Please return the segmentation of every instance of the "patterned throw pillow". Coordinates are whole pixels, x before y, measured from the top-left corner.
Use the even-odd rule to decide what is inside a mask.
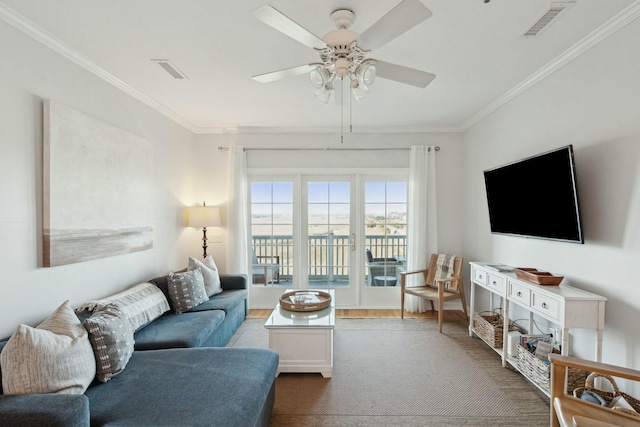
[[[123,371],[134,351],[134,334],[126,315],[118,305],[111,304],[95,312],[83,323],[89,334],[89,339],[93,348],[96,364],[96,380],[103,382],[107,382],[114,376]]]
[[[221,292],[222,292],[221,283],[218,269],[211,255],[208,255],[203,262],[194,258],[190,257],[188,263],[188,270],[190,271],[200,268],[203,275],[205,290],[208,296],[212,296]]]
[[[96,375],[96,366],[92,348],[86,330],[66,301],[46,320],[35,328],[20,324],[9,340],[0,355],[0,363],[2,367],[2,386],[4,395],[18,395],[44,393],[83,394]]]
[[[182,273],[170,273],[168,279],[168,288],[171,301],[175,312],[179,314],[187,311],[207,301],[208,297],[205,290],[203,276],[200,267],[196,269]]]
[[[166,298],[158,287],[150,283],[142,283],[126,290],[108,297],[98,300],[88,302],[75,310],[79,312],[85,310],[93,311],[101,309],[110,304],[117,304],[124,312],[131,325],[134,332],[159,317],[165,312],[171,310]]]

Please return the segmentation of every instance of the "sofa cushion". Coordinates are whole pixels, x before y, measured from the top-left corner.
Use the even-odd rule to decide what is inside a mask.
[[[199,268],[182,273],[170,273],[168,280],[168,288],[170,297],[174,311],[179,314],[183,313],[200,304],[208,300],[204,285],[202,270]]]
[[[0,354],[0,364],[2,368],[2,386],[4,395],[15,395],[45,393],[82,394],[95,377],[96,367],[92,348],[86,330],[66,301],[47,319],[35,328],[25,325],[20,325],[8,341]]]
[[[240,304],[244,305],[249,291],[243,290],[231,290],[229,291],[225,291],[210,298],[203,303],[191,309],[190,312],[195,312],[211,310],[223,310],[227,313],[235,308],[236,306]]]
[[[98,383],[87,390],[86,394],[90,401],[92,425],[134,425],[136,420],[143,420],[144,425],[207,426],[255,426],[260,419],[264,404],[273,384],[278,364],[278,354],[272,350],[247,348],[195,348],[134,352],[126,371],[105,384]],[[176,317],[190,316],[188,313]]]
[[[133,352],[134,346],[134,339],[133,330],[123,311],[118,305],[111,304],[96,312],[83,323],[89,334],[89,338],[92,346],[96,362],[96,380],[103,382],[107,382],[114,376],[123,371]]]
[[[165,296],[159,288],[153,284],[149,283],[142,283],[126,290],[105,298],[88,302],[79,307],[77,311],[87,310],[92,311],[102,308],[110,304],[117,304],[125,313],[134,331],[141,328],[161,315],[170,309],[169,305]]]
[[[89,400],[84,394],[32,394],[27,395],[0,396],[0,426],[7,427],[33,426],[44,427],[88,427],[90,423],[90,415]]]
[[[190,257],[188,263],[188,270],[193,270],[197,268],[201,269],[203,275],[206,292],[209,297],[222,292],[220,276],[216,264],[211,255],[209,255],[202,261]]]
[[[148,350],[172,348],[182,348],[210,346],[211,339],[217,332],[226,317],[223,310],[210,310],[205,312],[194,313],[188,312],[180,315],[170,312],[166,313],[144,328],[136,332],[134,336],[135,344],[135,350]]]

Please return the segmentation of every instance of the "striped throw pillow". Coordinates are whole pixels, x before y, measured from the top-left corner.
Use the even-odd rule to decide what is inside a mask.
[[[171,310],[166,298],[158,287],[150,283],[142,283],[124,291],[102,299],[101,300],[91,301],[79,307],[76,311],[88,310],[92,312],[103,308],[110,304],[114,304],[119,306],[125,314],[131,325],[134,332],[159,317],[165,312]]]

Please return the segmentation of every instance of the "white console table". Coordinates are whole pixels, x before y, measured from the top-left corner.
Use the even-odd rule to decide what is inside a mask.
[[[530,331],[534,316],[539,316],[562,328],[561,353],[567,356],[569,349],[569,329],[574,328],[596,329],[595,356],[596,361],[601,361],[602,353],[602,337],[604,326],[605,297],[581,290],[567,285],[551,286],[543,286],[519,279],[513,272],[501,272],[489,267],[490,263],[471,262],[471,280],[470,315],[469,335],[472,336],[475,332],[473,328],[473,317],[475,313],[475,295],[477,286],[489,290],[489,309],[493,310],[493,295],[501,297],[504,322],[503,347],[494,349],[501,355],[503,366],[512,365],[517,369],[517,358],[508,355],[507,348],[510,304],[518,305],[529,312],[529,319]]]

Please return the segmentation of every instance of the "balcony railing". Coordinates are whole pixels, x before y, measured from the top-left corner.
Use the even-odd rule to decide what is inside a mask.
[[[308,242],[309,248],[308,254],[309,280],[320,280],[324,281],[347,280],[349,273],[349,259],[351,251],[350,235],[336,235],[330,233],[326,235],[309,236]],[[289,235],[253,235],[252,240],[252,245],[256,255],[261,256],[279,256],[280,262],[280,280],[290,281],[293,274],[293,237]],[[365,248],[370,249],[374,258],[406,257],[406,235],[399,235],[365,235]]]

